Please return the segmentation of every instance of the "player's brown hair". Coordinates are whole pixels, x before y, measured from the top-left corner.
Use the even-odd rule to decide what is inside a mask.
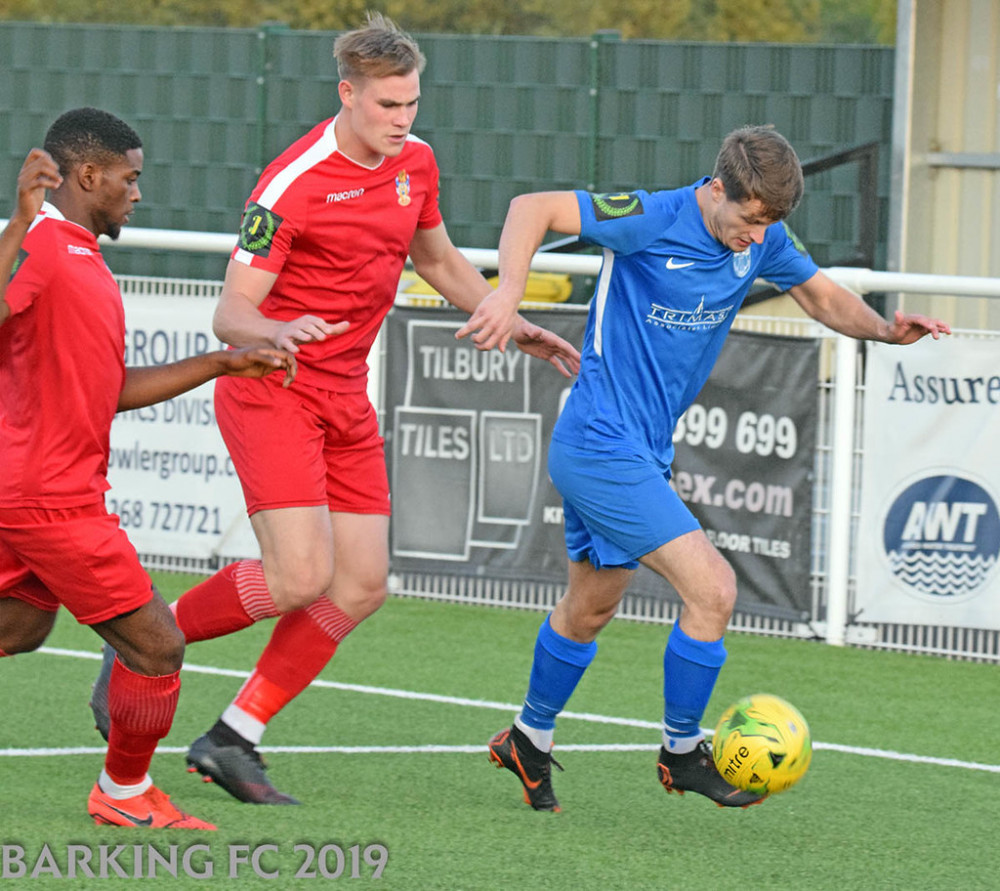
[[[746,126],[733,131],[726,136],[718,155],[713,176],[721,181],[728,199],[737,202],[760,200],[766,216],[775,221],[785,219],[797,206],[804,192],[804,181],[800,162],[790,143],[779,133],[769,126]]]
[[[360,78],[376,78],[406,75],[415,70],[419,73],[423,71],[426,61],[415,40],[397,26],[392,20],[377,12],[367,12],[365,26],[339,35],[334,42],[333,55],[337,62],[339,77],[343,80],[354,80]]]

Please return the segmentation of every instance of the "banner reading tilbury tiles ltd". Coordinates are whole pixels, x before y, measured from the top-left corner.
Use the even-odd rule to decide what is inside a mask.
[[[861,520],[859,525],[857,619],[863,621],[1000,629],[1000,514],[1000,341],[951,338],[935,341],[928,338],[910,346],[869,345],[867,366]]]
[[[542,582],[564,582],[566,573],[562,500],[547,474],[547,453],[553,427],[572,384],[546,363],[515,350],[483,352],[454,337],[462,318],[451,310],[395,309],[388,321],[386,380],[386,431],[393,497],[391,555],[393,570],[464,574]],[[740,609],[795,619],[808,612],[813,464],[816,421],[817,341],[736,332],[731,335],[707,384],[676,430],[675,488],[734,567],[740,582]],[[581,343],[587,316],[581,312],[539,312],[531,318],[573,343]],[[661,578],[645,569],[636,575],[630,591],[655,597],[676,596]]]

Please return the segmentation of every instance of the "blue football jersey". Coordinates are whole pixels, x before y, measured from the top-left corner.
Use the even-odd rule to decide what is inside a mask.
[[[601,451],[624,451],[645,457],[666,472],[674,455],[672,436],[677,421],[698,394],[709,375],[740,306],[756,277],[764,278],[784,290],[808,280],[819,269],[811,258],[797,250],[780,221],[768,227],[763,241],[737,254],[716,240],[705,227],[694,190],[710,181],[707,177],[685,188],[651,193],[640,191],[614,196],[576,192],[581,214],[581,239],[603,248],[603,260],[586,325],[580,372],[552,435],[561,441]]]

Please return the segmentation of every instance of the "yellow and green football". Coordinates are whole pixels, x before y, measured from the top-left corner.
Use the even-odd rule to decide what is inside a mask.
[[[810,732],[804,717],[794,706],[779,697],[768,694],[755,694],[741,699],[724,711],[717,725],[712,743],[713,756],[717,769],[728,782],[741,789],[763,795],[775,794],[788,789],[800,780],[809,767],[812,751]]]

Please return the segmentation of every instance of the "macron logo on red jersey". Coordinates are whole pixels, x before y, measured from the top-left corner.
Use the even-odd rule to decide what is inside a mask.
[[[364,187],[338,192],[328,193],[326,197],[326,203],[332,203],[362,197],[365,191]]]
[[[76,255],[85,255],[87,256],[92,255],[93,251],[89,248],[70,244],[67,244],[68,253]]]

